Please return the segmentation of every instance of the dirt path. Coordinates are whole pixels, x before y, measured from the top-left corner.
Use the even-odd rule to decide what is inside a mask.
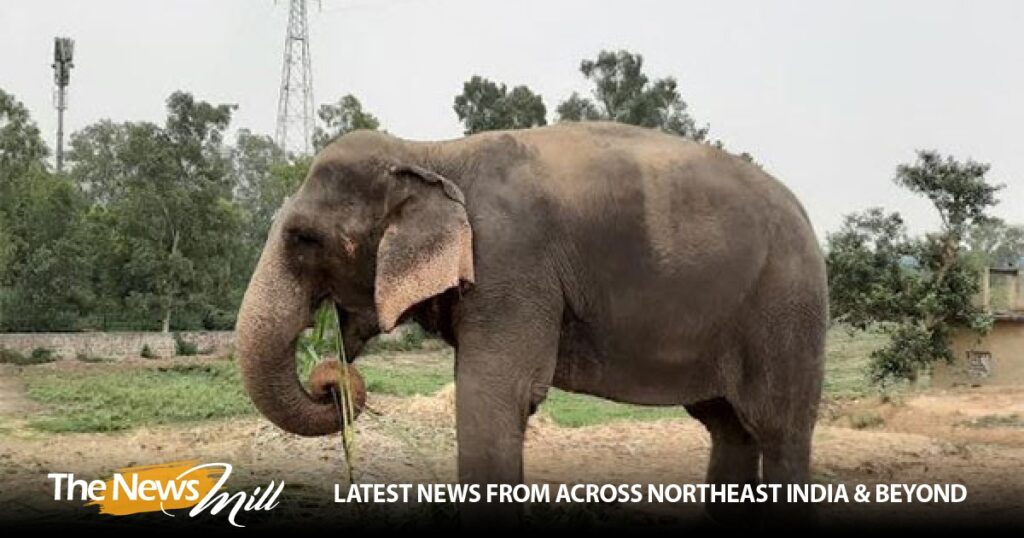
[[[5,364],[0,366],[0,420],[5,419],[11,420],[23,418],[27,415],[39,411],[40,406],[29,400],[25,395],[24,386],[17,374],[19,367]]]
[[[829,419],[823,419],[816,432],[813,468],[816,479],[828,483],[963,483],[969,490],[968,502],[961,505],[825,505],[821,519],[833,525],[898,515],[909,522],[934,522],[968,517],[983,521],[1024,521],[1024,429],[1015,420],[1024,409],[1024,388],[929,392],[886,404],[873,398],[832,406]],[[234,485],[264,484],[271,479],[283,480],[304,499],[296,505],[312,514],[341,513],[331,502],[333,483],[344,481],[339,437],[309,439],[284,434],[259,417],[141,429],[121,433],[44,435],[15,427],[0,435],[0,470],[5,476],[0,495],[0,512],[48,514],[53,511],[52,484],[45,479],[46,472],[73,472],[89,478],[101,477],[120,467],[188,459],[228,462],[235,466]],[[686,419],[639,423],[623,422],[584,428],[561,428],[540,416],[532,418],[527,435],[526,470],[529,481],[553,483],[690,483],[703,481],[710,443],[706,431],[695,421]],[[456,479],[452,387],[430,397],[397,398],[372,394],[371,405],[376,411],[358,420],[356,464],[358,482],[448,482]],[[8,422],[35,410],[19,393],[17,378],[0,374],[0,413]],[[703,518],[700,506],[682,504],[669,506],[628,506],[615,509],[670,517],[678,521],[700,522]],[[871,428],[855,429],[848,426],[863,415],[877,416]],[[66,504],[60,510],[83,510]]]

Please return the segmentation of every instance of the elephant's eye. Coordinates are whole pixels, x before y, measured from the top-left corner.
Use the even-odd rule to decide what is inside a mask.
[[[323,240],[321,236],[313,231],[305,229],[289,229],[287,232],[287,240],[292,246],[321,247],[323,244]]]

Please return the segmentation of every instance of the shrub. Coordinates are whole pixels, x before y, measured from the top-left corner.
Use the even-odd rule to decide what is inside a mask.
[[[156,354],[152,350],[148,344],[145,344],[142,348],[140,354],[143,358],[152,359],[157,358]]]
[[[14,349],[0,348],[0,363],[6,363],[18,365],[30,365],[47,363],[56,361],[59,357],[55,355],[52,351],[46,348],[37,347],[27,356]]]
[[[57,358],[53,351],[47,348],[37,347],[31,353],[30,358],[33,363],[43,363],[55,361]]]
[[[199,353],[198,347],[195,343],[189,342],[182,337],[180,333],[174,333],[173,336],[175,343],[175,354],[179,356],[193,356]]]

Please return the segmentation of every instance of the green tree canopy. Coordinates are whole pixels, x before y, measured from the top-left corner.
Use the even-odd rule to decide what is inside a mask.
[[[13,181],[33,168],[43,167],[43,160],[48,156],[48,150],[35,123],[31,118],[27,109],[12,95],[0,89],[0,189],[6,188]],[[0,195],[5,191],[0,190]]]
[[[241,274],[247,273],[245,251],[240,244],[244,215],[234,200],[231,162],[223,143],[223,134],[230,124],[233,106],[209,104],[183,92],[176,92],[167,99],[167,118],[163,126],[145,122],[115,124],[106,120],[75,133],[71,139],[71,175],[93,203],[88,215],[90,227],[97,235],[92,242],[105,248],[104,256],[96,263],[107,264],[97,285],[110,300],[109,309],[132,312],[140,319],[159,320],[159,326],[166,331],[174,323],[210,326],[229,326],[236,306],[235,298],[225,296],[222,290],[235,289]],[[194,319],[171,320],[176,312],[180,317],[187,311]]]
[[[311,161],[309,156],[290,156],[276,145],[269,136],[254,134],[244,129],[239,131],[235,145],[231,151],[236,188],[235,195],[245,212],[247,220],[245,228],[246,240],[258,252],[262,247],[268,233],[272,217],[287,196],[295,191],[307,174]]]
[[[709,130],[707,126],[699,127],[687,110],[687,105],[680,94],[676,79],[669,77],[652,80],[643,72],[643,56],[623,50],[613,51],[603,50],[596,59],[586,59],[581,62],[580,71],[586,79],[593,84],[592,99],[574,93],[556,109],[560,121],[578,121],[607,120],[658,129],[699,141],[705,141]]]
[[[1009,224],[999,219],[990,219],[970,227],[967,236],[967,243],[972,256],[980,267],[1019,267],[1024,256],[1024,225],[1018,224]]]
[[[286,152],[276,144],[270,136],[255,134],[247,129],[241,129],[237,134],[235,145],[230,149],[235,196],[251,220],[245,231],[253,244],[262,242],[268,229],[261,223],[269,223],[270,217],[284,196],[277,196],[271,193],[274,189],[274,170],[290,161]]]
[[[463,92],[455,97],[453,108],[464,127],[464,131],[467,135],[490,130],[521,129],[546,125],[546,108],[540,95],[534,93],[525,85],[516,86],[510,92],[505,84],[498,84],[480,76],[475,75],[463,84]]]
[[[45,172],[45,161],[48,151],[40,135],[39,129],[31,118],[27,109],[12,95],[0,89],[0,290],[10,283],[13,275],[9,267],[18,254],[18,237],[13,234],[12,227],[18,220],[16,215],[22,190],[27,187],[31,177]]]
[[[268,138],[242,129],[231,147],[224,140],[235,107],[207,103],[181,91],[166,99],[167,115],[164,123],[99,121],[76,132],[70,137],[68,175],[55,175],[46,167],[46,148],[25,108],[10,96],[0,91],[0,189],[0,330],[165,329],[230,328],[251,272],[265,240],[272,215],[307,174],[310,157],[289,157]]]
[[[314,148],[318,151],[327,145],[336,138],[349,132],[357,130],[376,130],[380,128],[379,120],[372,114],[364,110],[360,101],[350,93],[340,98],[336,103],[322,105],[317,113],[320,123],[314,130],[313,139]]]
[[[917,161],[897,167],[895,182],[931,200],[942,222],[939,230],[919,238],[908,238],[903,220],[897,213],[885,213],[880,207],[846,217],[842,229],[827,236],[828,250],[827,257],[832,318],[862,328],[876,324],[891,335],[890,343],[872,354],[871,377],[877,382],[914,378],[938,359],[952,360],[949,342],[951,330],[958,326],[983,331],[992,323],[990,317],[971,303],[978,290],[978,265],[969,262],[965,243],[968,231],[989,221],[987,210],[997,203],[995,195],[1001,187],[987,183],[988,165],[944,157],[933,151],[919,151]]]
[[[83,200],[73,183],[66,178],[51,173],[45,161],[48,151],[37,127],[24,106],[11,95],[0,89],[0,329],[32,329],[60,327],[87,309],[92,299],[87,282],[90,275],[83,247],[78,241]]]

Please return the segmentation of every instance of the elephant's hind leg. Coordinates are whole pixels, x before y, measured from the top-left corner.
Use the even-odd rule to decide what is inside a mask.
[[[712,444],[710,460],[707,473],[707,482],[714,484],[758,484],[760,451],[755,439],[742,424],[731,404],[725,398],[716,398],[684,406],[688,413],[702,423],[708,430],[711,436]],[[757,521],[757,504],[745,504],[714,503],[706,506],[707,513],[714,521],[725,524],[742,524]]]
[[[802,289],[794,285],[758,304],[747,330],[748,337],[741,372],[728,396],[740,418],[756,440],[761,450],[763,483],[771,484],[805,484],[810,482],[811,446],[821,392],[825,331],[825,306],[823,294],[812,289]],[[767,509],[765,523],[785,526],[814,523],[814,509],[811,505],[780,502]]]

